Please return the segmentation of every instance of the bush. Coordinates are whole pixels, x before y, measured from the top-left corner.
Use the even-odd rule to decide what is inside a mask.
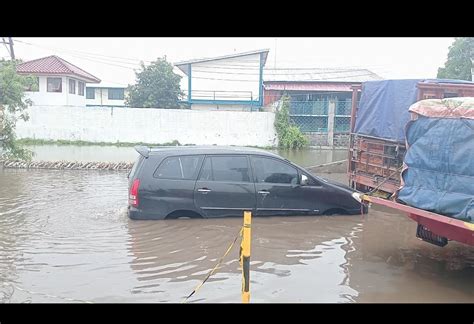
[[[25,121],[29,119],[27,109],[32,104],[31,100],[27,99],[23,89],[34,86],[36,80],[31,76],[24,76],[16,73],[16,61],[7,61],[2,59],[0,62],[0,155],[6,158],[27,160],[31,160],[32,156],[32,152],[20,146],[15,135],[15,128],[18,118]]]
[[[277,133],[278,139],[278,144],[280,148],[293,149],[299,149],[304,148],[308,146],[309,142],[307,138],[296,125],[292,125],[289,114],[290,98],[286,95],[281,98],[282,102],[281,105],[277,110],[275,117],[275,128]]]

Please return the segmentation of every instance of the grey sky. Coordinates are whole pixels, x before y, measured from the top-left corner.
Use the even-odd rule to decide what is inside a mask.
[[[27,60],[55,54],[65,59],[98,77],[105,83],[125,84],[134,83],[135,77],[134,68],[138,68],[139,60],[151,61],[164,55],[172,62],[198,58],[218,56],[266,48],[270,49],[266,67],[275,67],[275,52],[277,67],[352,67],[367,68],[385,78],[435,78],[438,67],[442,66],[447,58],[448,48],[455,38],[15,38],[15,56]],[[0,49],[0,57],[9,56],[3,45]]]

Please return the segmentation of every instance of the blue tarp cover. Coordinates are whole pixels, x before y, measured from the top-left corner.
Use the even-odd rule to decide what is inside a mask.
[[[408,205],[474,223],[474,119],[436,118],[419,116],[417,120],[410,122],[407,127],[406,135],[408,148],[404,161],[408,168],[402,173],[404,185],[398,193],[398,199]]]
[[[357,113],[354,132],[358,134],[367,135],[401,142],[405,142],[405,127],[410,118],[408,110],[411,105],[417,101],[417,82],[436,83],[449,83],[474,84],[474,83],[469,81],[442,79],[406,79],[404,80],[393,80],[371,81],[362,83],[362,91],[359,106]]]

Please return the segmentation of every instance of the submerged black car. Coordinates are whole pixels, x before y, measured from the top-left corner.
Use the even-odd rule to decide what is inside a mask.
[[[244,210],[251,210],[254,216],[304,215],[354,214],[367,213],[367,207],[361,205],[360,194],[349,187],[312,175],[304,169],[277,155],[263,150],[237,147],[201,146],[150,148],[141,146],[135,148],[140,155],[129,174],[129,201],[128,214],[131,219],[168,219],[184,217],[195,218],[207,218],[233,216],[242,216]]]

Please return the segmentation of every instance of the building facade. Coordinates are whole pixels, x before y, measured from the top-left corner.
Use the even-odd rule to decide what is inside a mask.
[[[291,69],[264,69],[264,106],[266,111],[274,111],[281,102],[281,97],[286,94],[289,98],[290,108],[290,119],[309,137],[311,145],[317,146],[340,147],[347,146],[350,123],[350,117],[352,101],[352,86],[366,81],[379,80],[383,78],[368,70],[364,69],[346,69],[295,68]]]
[[[182,101],[190,105],[191,109],[198,110],[234,110],[238,111],[247,110],[247,111],[258,110],[263,104],[263,68],[266,62],[269,50],[260,50],[256,51],[234,54],[212,58],[198,59],[180,62],[175,64],[185,75],[187,81],[186,98]]]
[[[101,83],[102,84],[86,84],[86,106],[95,106],[118,107],[125,107],[125,99],[127,95],[127,87],[123,86],[109,85]]]
[[[36,85],[31,88],[26,90],[26,96],[31,99],[34,105],[41,106],[86,106],[85,94],[86,90],[86,83],[99,83],[100,79],[57,56],[55,55],[21,63],[17,67],[17,73],[24,75],[33,75],[36,79]]]

